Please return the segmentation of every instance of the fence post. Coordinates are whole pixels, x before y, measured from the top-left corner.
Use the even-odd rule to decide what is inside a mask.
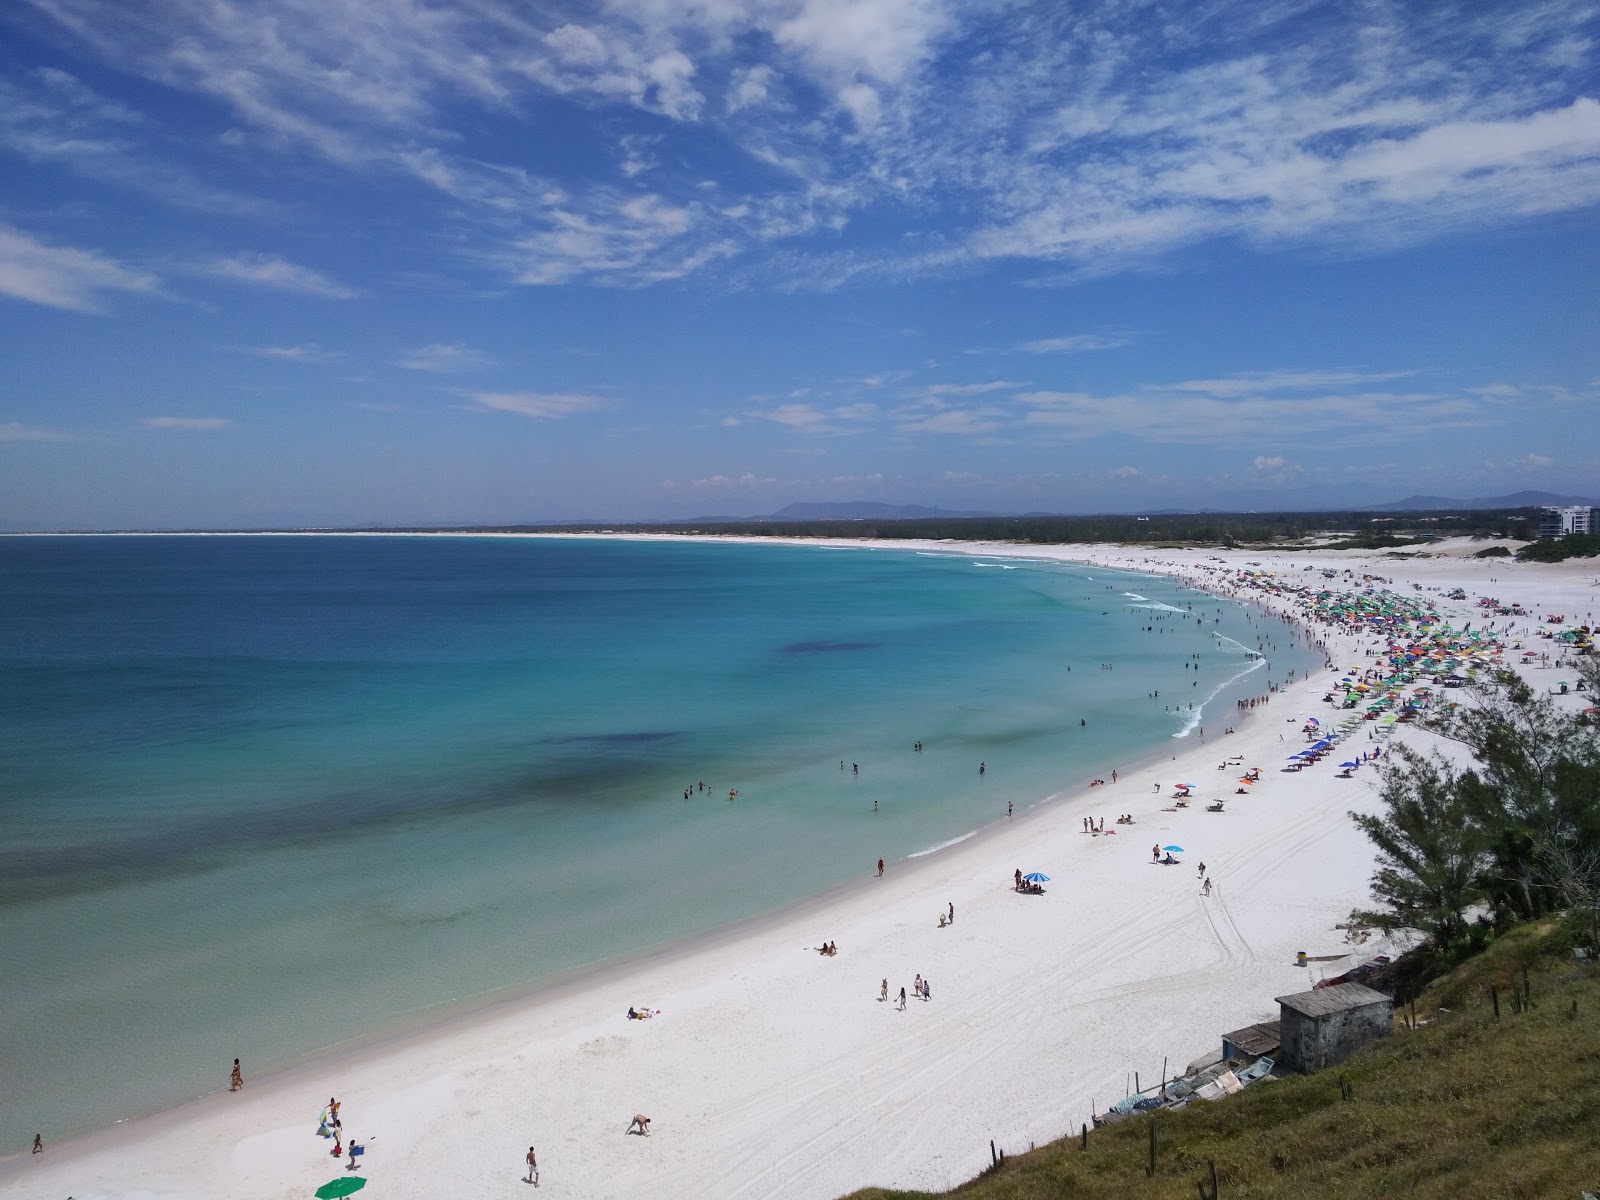
[[[1500,1017],[1500,1009],[1498,993],[1498,987],[1491,985],[1491,994],[1493,1009],[1493,1016],[1497,1021]]]
[[[1087,1139],[1088,1127],[1085,1122],[1081,1127],[1081,1138],[1082,1142],[1081,1149],[1085,1153],[1087,1149]]]

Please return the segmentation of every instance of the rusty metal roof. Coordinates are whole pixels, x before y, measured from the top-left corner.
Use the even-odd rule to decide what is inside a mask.
[[[1258,1057],[1272,1053],[1280,1047],[1280,1024],[1277,1020],[1250,1025],[1223,1035],[1223,1040],[1235,1047],[1242,1053],[1254,1057]]]

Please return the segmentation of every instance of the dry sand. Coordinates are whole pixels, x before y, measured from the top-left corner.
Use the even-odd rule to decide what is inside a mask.
[[[990,1141],[1014,1151],[1076,1129],[1131,1088],[1217,1049],[1221,1032],[1276,1015],[1273,996],[1305,988],[1339,963],[1296,968],[1295,951],[1331,955],[1348,949],[1334,925],[1365,900],[1372,853],[1346,812],[1373,805],[1373,769],[1339,780],[1329,762],[1295,775],[1278,773],[1306,716],[1327,716],[1321,672],[1238,724],[1235,712],[1207,713],[1207,737],[1172,742],[1175,759],[1134,771],[1109,761],[1094,773],[1120,782],[1103,788],[1062,779],[1063,797],[1043,806],[996,788],[996,826],[937,855],[893,863],[876,879],[874,847],[863,846],[861,881],[802,908],[547,992],[523,997],[406,1036],[331,1054],[269,1079],[249,1078],[244,1092],[225,1092],[229,1056],[217,1056],[218,1092],[185,1107],[0,1162],[0,1197],[303,1197],[342,1172],[314,1131],[328,1096],[341,1098],[346,1130],[369,1147],[360,1173],[374,1198],[526,1195],[524,1153],[538,1146],[542,1194],[582,1197],[830,1197],[871,1184],[945,1189],[987,1165]],[[1577,620],[1600,606],[1594,561],[1540,567],[1468,557],[1481,543],[1447,544],[1432,557],[1395,558],[1356,552],[1275,555],[1081,546],[1032,548],[888,544],[1101,563],[1197,578],[1206,566],[1257,564],[1300,582],[1306,566],[1382,574],[1396,592],[1462,586],[1470,599],[1441,605],[1456,623],[1483,620],[1473,601],[1484,593]],[[1227,795],[1227,812],[1165,811],[1178,780],[1197,783],[1196,800]],[[1227,755],[1263,767],[1263,782],[1246,798],[1232,795],[1236,772],[1216,769]],[[1009,886],[1015,869],[1052,875],[1046,895],[1016,895]],[[931,980],[931,1001],[892,1002],[918,973]],[[1186,846],[1181,867],[1151,865],[1154,843]],[[1338,667],[1363,665],[1362,647],[1345,638],[1331,648]],[[624,1133],[636,1111],[654,1118],[648,1138]],[[1085,836],[1082,817],[1103,817],[1116,836]],[[629,1004],[661,1008],[649,1022],[624,1019]],[[1197,864],[1203,861],[1216,889],[1200,896]],[[833,959],[808,950],[827,938],[839,944]],[[1421,743],[1430,735],[1405,726],[1398,737]],[[942,930],[936,920],[953,903],[957,920]]]

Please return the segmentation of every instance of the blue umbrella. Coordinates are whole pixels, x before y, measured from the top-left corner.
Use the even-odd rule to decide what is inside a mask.
[[[1184,848],[1176,845],[1163,846],[1163,850],[1170,852],[1184,852]]]
[[[1359,764],[1353,761],[1347,761],[1340,764],[1341,768],[1357,768]]]
[[[1034,872],[1023,876],[1023,879],[1028,882],[1033,882],[1040,883],[1050,881],[1050,876],[1038,872]]]

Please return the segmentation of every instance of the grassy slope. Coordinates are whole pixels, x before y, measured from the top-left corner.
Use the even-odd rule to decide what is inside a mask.
[[[1074,1137],[1004,1161],[1000,1168],[947,1193],[971,1200],[1042,1200],[1047,1197],[1192,1200],[1214,1160],[1223,1199],[1259,1197],[1354,1200],[1369,1197],[1577,1198],[1581,1188],[1600,1188],[1600,967],[1574,968],[1570,928],[1551,921],[1514,931],[1428,989],[1416,1006],[1423,1025],[1366,1048],[1347,1063],[1311,1077],[1260,1083],[1237,1097],[1159,1115],[1159,1170],[1147,1179],[1148,1123],[1142,1117],[1089,1134],[1087,1152]],[[1513,1012],[1511,997],[1527,965],[1535,1007],[1523,1014]],[[928,1194],[866,1188],[851,1200],[907,1200]],[[1501,1018],[1492,1017],[1489,984],[1500,988]],[[1339,1075],[1353,1084],[1353,1102],[1340,1100]]]

